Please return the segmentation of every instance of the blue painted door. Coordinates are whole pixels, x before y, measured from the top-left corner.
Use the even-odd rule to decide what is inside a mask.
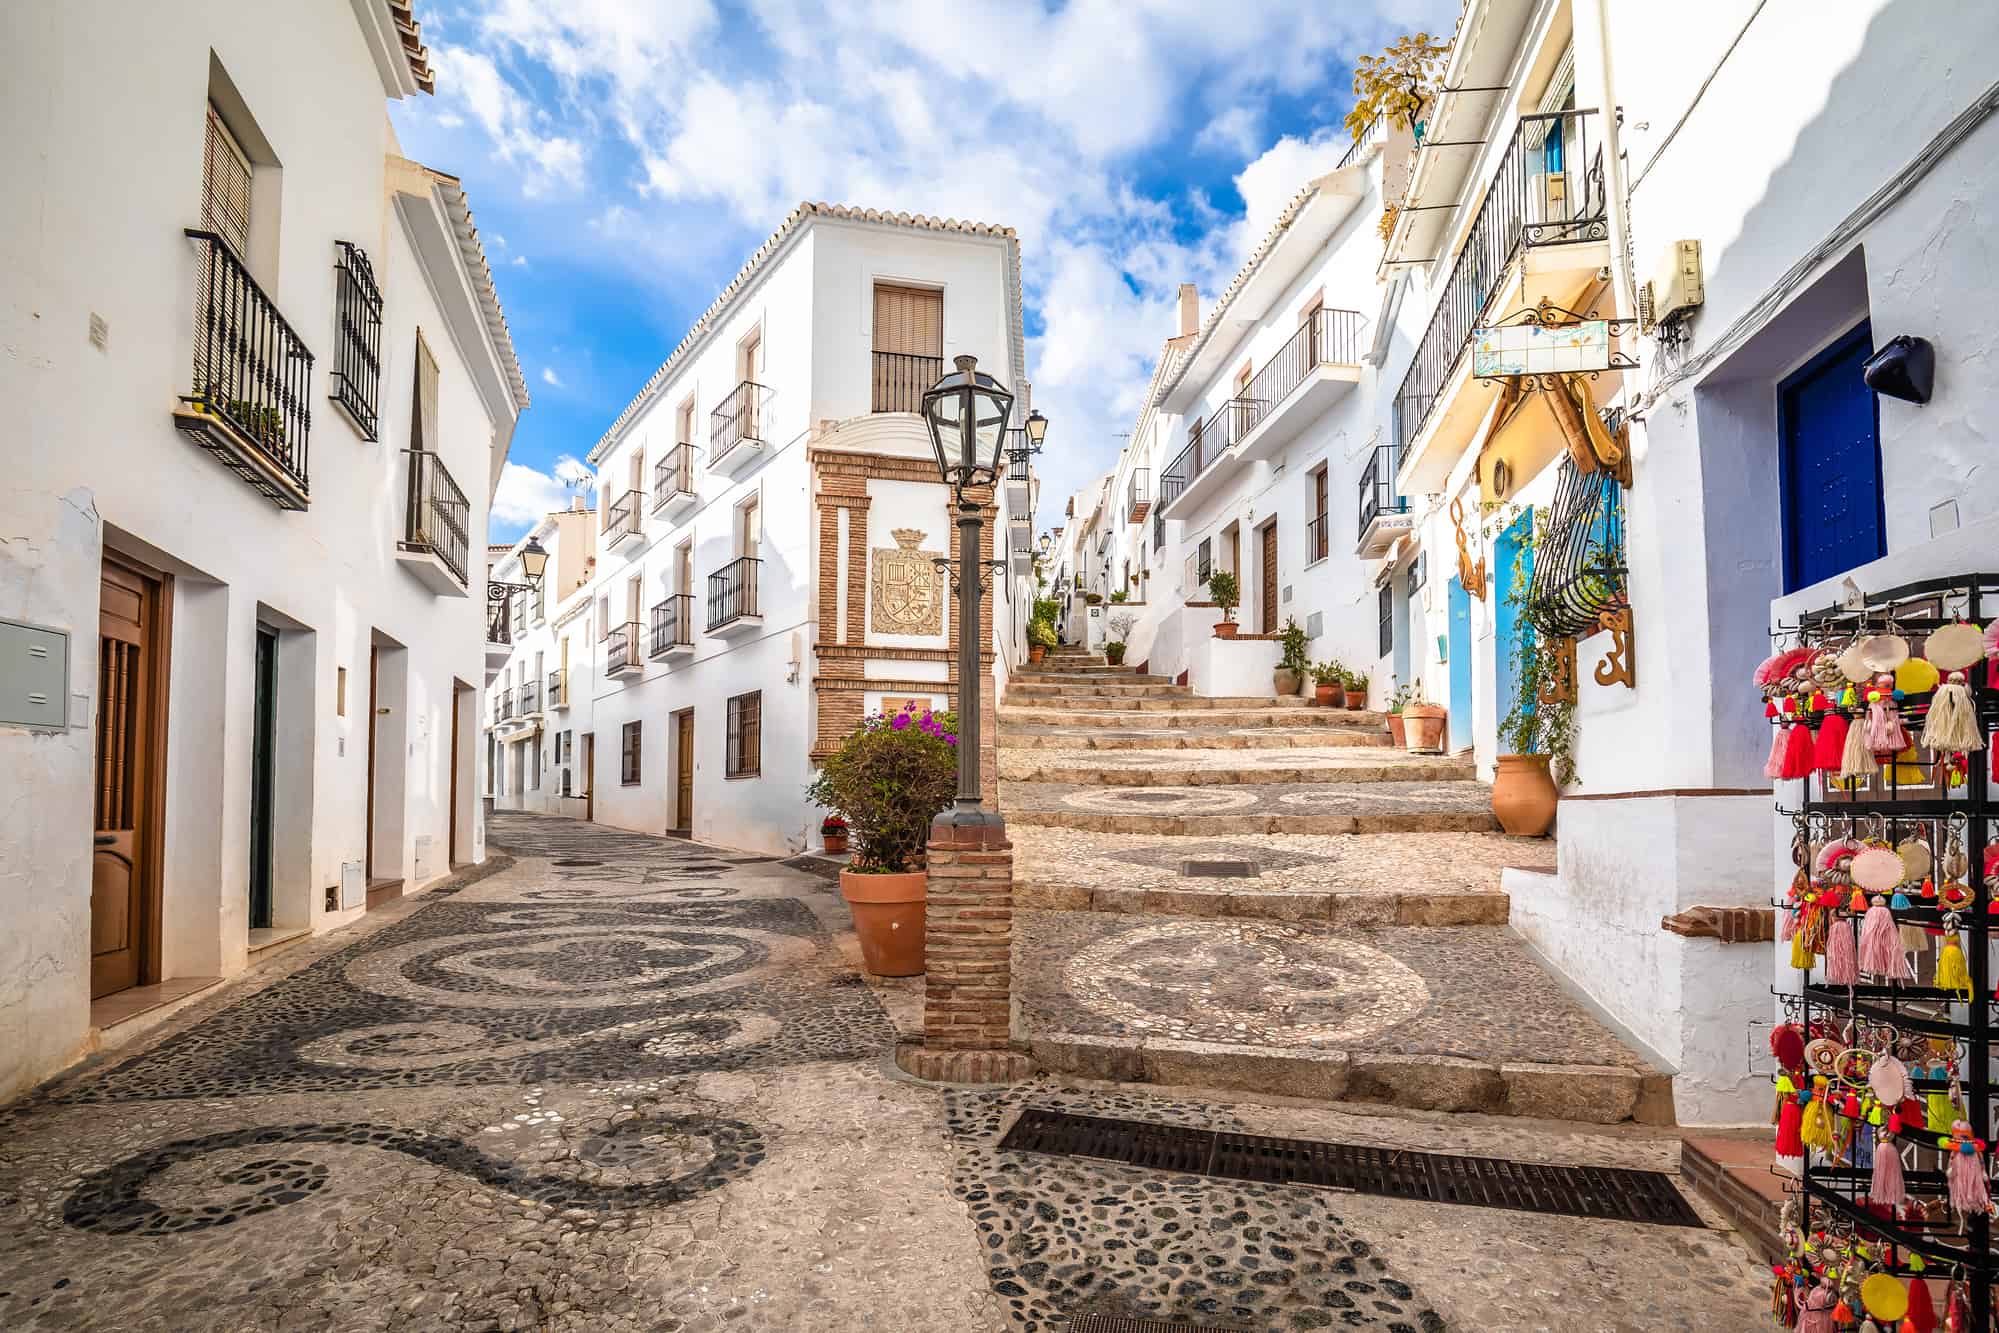
[[[1532,509],[1523,512],[1499,537],[1494,548],[1493,590],[1496,722],[1503,722],[1513,708],[1518,687],[1514,656],[1521,638],[1532,633],[1515,601],[1523,600],[1532,575]]]
[[[1865,321],[1779,384],[1780,472],[1784,550],[1784,586],[1787,593],[1837,575],[1885,554],[1877,402],[1862,380],[1861,367],[1872,350],[1870,325]]]
[[[1449,697],[1447,704],[1450,748],[1455,752],[1473,745],[1471,654],[1470,596],[1459,578],[1454,576],[1447,586],[1448,628],[1447,649],[1448,659]]]

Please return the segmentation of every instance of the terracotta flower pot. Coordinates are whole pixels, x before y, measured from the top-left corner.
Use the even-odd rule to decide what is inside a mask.
[[[1343,706],[1343,693],[1340,687],[1331,683],[1315,684],[1314,700],[1319,706],[1332,707]]]
[[[1030,644],[1028,652],[1030,665],[1042,663],[1047,651],[1044,645],[1038,644]]]
[[[1364,689],[1357,690],[1348,688],[1343,691],[1346,707],[1351,710],[1363,710],[1367,707],[1368,699],[1368,692]]]
[[[1234,621],[1224,620],[1216,623],[1213,628],[1214,637],[1231,639],[1236,636],[1238,626]]]
[[[1273,676],[1274,692],[1279,697],[1296,695],[1299,691],[1300,673],[1284,667],[1279,667],[1274,670]]]
[[[839,875],[842,895],[850,907],[866,970],[873,975],[896,977],[918,975],[925,970],[924,945],[927,874],[923,871],[888,874],[858,873],[843,869]]]
[[[838,833],[821,833],[825,852],[830,855],[835,855],[845,853],[848,846],[848,834],[842,832]]]
[[[1413,753],[1435,753],[1442,752],[1447,719],[1447,710],[1441,706],[1429,703],[1413,703],[1405,706],[1402,716],[1406,750]]]
[[[1398,713],[1390,713],[1387,720],[1392,742],[1396,746],[1406,747],[1406,729],[1403,715]]]
[[[1491,797],[1493,811],[1505,832],[1514,836],[1537,837],[1545,835],[1554,822],[1559,795],[1549,770],[1549,758],[1545,755],[1498,755]]]
[[[1107,664],[1115,666],[1124,664],[1125,647],[1121,645],[1113,646],[1107,644],[1105,650]]]

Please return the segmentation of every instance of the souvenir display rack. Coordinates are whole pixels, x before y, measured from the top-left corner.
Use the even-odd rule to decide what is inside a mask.
[[[1916,1099],[1963,1097],[1956,1105],[1979,1145],[1978,1174],[1987,1177],[1994,1128],[1992,892],[1985,873],[1988,843],[1994,840],[1993,728],[1999,721],[1999,665],[1984,656],[1967,671],[1973,720],[1987,750],[1954,755],[1915,748],[1911,763],[1881,757],[1878,774],[1857,780],[1821,770],[1802,778],[1804,799],[1794,808],[1780,798],[1779,810],[1797,823],[1802,879],[1810,883],[1820,844],[1838,837],[1879,839],[1898,849],[1913,839],[1942,852],[1934,879],[1898,886],[1891,912],[1901,940],[1918,940],[1913,981],[1885,982],[1858,972],[1844,985],[1820,978],[1806,965],[1794,992],[1776,991],[1786,1017],[1803,1035],[1834,1034],[1817,1059],[1848,1044],[1907,1056],[1908,1087]],[[1899,1119],[1869,1127],[1863,1118],[1838,1121],[1846,1136],[1832,1154],[1807,1149],[1785,1173],[1792,1202],[1785,1214],[1809,1249],[1814,1235],[1846,1238],[1846,1265],[1857,1250],[1867,1271],[1942,1281],[1948,1318],[1971,1330],[1993,1328],[1993,1283],[1999,1275],[1990,1210],[1957,1212],[1950,1204],[1949,1154],[1935,1125],[1921,1123],[1892,1132]],[[1968,574],[1904,584],[1804,616],[1772,633],[1782,644],[1856,644],[1866,635],[1901,635],[1921,658],[1930,635],[1952,624],[1980,625],[1999,609],[1999,574]],[[1840,713],[1855,730],[1866,724],[1870,685],[1862,683],[1858,702],[1850,691],[1812,694],[1775,710],[1777,730]],[[1872,1153],[1900,1144],[1908,1207],[1886,1210],[1869,1204]],[[1934,985],[1944,932],[1953,919],[1969,975],[1970,996]],[[1893,697],[1911,738],[1919,734],[1936,695],[1895,690]],[[1853,915],[1832,914],[1829,931],[1852,931],[1856,950],[1862,927],[1860,888],[1853,887]],[[1960,883],[1942,873],[1952,851],[1963,854]],[[1831,1277],[1836,1247],[1816,1250]],[[1857,1323],[1866,1313],[1855,1300],[1849,1317]],[[1927,936],[1934,959],[1922,957],[1921,938]],[[1808,1062],[1801,1083],[1820,1069]],[[1780,795],[1800,788],[1784,779]],[[1898,1316],[1879,1326],[1903,1328]],[[1784,1306],[1780,1268],[1778,1307]]]

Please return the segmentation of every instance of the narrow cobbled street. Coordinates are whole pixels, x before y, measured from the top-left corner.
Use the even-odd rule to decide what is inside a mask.
[[[492,828],[511,865],[402,903],[382,921],[296,949],[133,1049],[79,1069],[5,1113],[0,1196],[0,1327],[15,1329],[473,1329],[1061,1330],[1077,1314],[1114,1313],[1242,1329],[1635,1329],[1748,1327],[1766,1299],[1764,1275],[1725,1233],[1341,1194],[1001,1150],[1000,1137],[1025,1106],[1351,1143],[1672,1171],[1676,1140],[1633,1125],[1607,1129],[1472,1116],[1364,1115],[1295,1103],[1231,1104],[1048,1076],[1005,1090],[948,1090],[901,1080],[884,1057],[920,1002],[911,983],[863,984],[842,905],[823,879],[768,861],[541,816],[498,815]]]

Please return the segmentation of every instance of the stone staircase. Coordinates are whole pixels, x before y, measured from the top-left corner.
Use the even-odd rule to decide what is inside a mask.
[[[1140,675],[1071,648],[1012,678],[998,710],[999,796],[1015,840],[1016,980],[1022,1035],[1042,1066],[1082,1076],[1600,1122],[1670,1119],[1668,1083],[1564,994],[1507,927],[1502,868],[1552,869],[1553,844],[1503,838],[1468,760],[1408,754],[1391,745],[1382,714],[1310,707],[1301,698],[1205,698],[1162,677]]]

